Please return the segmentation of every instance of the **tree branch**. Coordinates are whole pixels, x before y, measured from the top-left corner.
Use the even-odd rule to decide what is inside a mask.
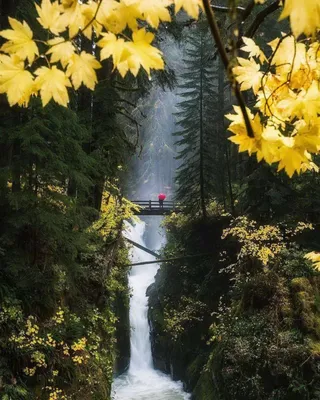
[[[257,15],[255,19],[244,35],[246,37],[252,37],[266,18],[268,16],[280,8],[280,0],[276,0],[263,10],[259,13]]]
[[[251,14],[251,13],[254,8],[256,4],[254,0],[251,0],[245,9],[245,10],[242,15],[242,24]]]
[[[232,9],[238,11],[241,15],[242,24],[248,17],[249,17],[253,9],[256,4],[254,0],[251,0],[249,4],[245,8],[240,6],[238,6]],[[230,7],[226,6],[222,6],[213,4],[211,4],[211,7],[213,11],[217,11],[227,13],[231,12],[230,11]]]
[[[229,80],[234,88],[235,95],[243,115],[244,120],[248,135],[250,138],[254,138],[254,134],[249,116],[247,112],[246,105],[238,84],[235,79],[231,69],[230,62],[220,34],[219,28],[216,21],[214,13],[211,7],[210,0],[203,0],[203,4],[211,32],[217,46],[218,51],[228,75]]]
[[[226,6],[223,6],[211,4],[211,8],[215,11],[218,11],[228,13],[230,12],[230,8]],[[245,13],[245,8],[239,6],[235,8],[237,9],[236,10],[240,11],[241,13]]]

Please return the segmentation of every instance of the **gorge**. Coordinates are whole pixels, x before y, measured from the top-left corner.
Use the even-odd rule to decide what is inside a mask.
[[[183,392],[181,383],[173,382],[170,377],[154,369],[151,350],[149,326],[147,317],[148,311],[148,300],[146,292],[148,287],[154,282],[155,275],[159,266],[154,264],[132,267],[129,277],[129,286],[131,290],[130,311],[131,341],[131,357],[128,371],[115,379],[113,386],[114,400],[185,400],[189,399],[189,395]],[[143,238],[145,231],[145,223],[141,221],[132,226],[128,224],[125,235],[139,244],[145,245]],[[134,247],[131,250],[131,258],[132,262],[152,260],[151,256]],[[161,238],[158,231],[159,227],[157,224],[152,227],[157,231],[147,232],[157,239],[157,248],[161,242]]]

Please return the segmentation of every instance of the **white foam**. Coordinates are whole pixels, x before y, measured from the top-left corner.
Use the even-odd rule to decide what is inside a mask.
[[[122,375],[115,380],[113,386],[113,400],[186,400],[191,397],[183,391],[181,382],[173,382],[170,377],[153,369],[151,348],[147,315],[148,300],[146,294],[147,287],[154,281],[155,275],[160,265],[155,264],[149,265],[137,266],[133,267],[129,277],[129,284],[132,290],[132,296],[130,301],[131,349],[131,358],[128,372]],[[145,228],[145,224],[141,222],[132,227],[131,224],[126,230],[125,235],[132,240],[144,246],[143,236]],[[134,247],[131,251],[134,262],[154,260],[154,258],[141,250]]]

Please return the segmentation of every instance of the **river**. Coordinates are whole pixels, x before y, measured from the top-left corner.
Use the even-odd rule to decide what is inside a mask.
[[[154,369],[152,359],[151,346],[149,334],[149,326],[147,318],[147,306],[148,300],[146,295],[146,291],[148,287],[154,280],[155,275],[159,267],[156,263],[147,265],[132,267],[129,278],[129,282],[132,292],[132,296],[130,301],[131,349],[131,356],[130,365],[128,371],[116,379],[113,385],[113,400],[186,400],[190,398],[188,394],[183,391],[181,383],[172,381],[170,377]],[[140,222],[133,227],[131,226],[127,229],[126,236],[132,240],[144,246],[143,236],[145,229],[145,222]],[[152,256],[134,247],[131,249],[132,262],[152,260]]]

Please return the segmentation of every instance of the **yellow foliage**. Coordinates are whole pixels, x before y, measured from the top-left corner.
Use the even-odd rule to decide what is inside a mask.
[[[29,104],[30,97],[33,92],[33,87],[34,83],[32,74],[24,69],[24,62],[16,55],[8,56],[0,53],[0,93],[6,93],[7,95],[10,106],[17,104],[21,106]]]
[[[113,193],[106,191],[103,194],[102,204],[101,208],[100,217],[93,225],[91,229],[97,231],[105,238],[110,238],[118,232],[118,228],[120,227],[124,220],[132,218],[134,210],[138,210],[139,207],[129,201],[125,198],[119,196],[118,189],[110,184],[109,183],[110,189]]]
[[[291,26],[293,34],[297,37],[303,33],[307,35],[315,35],[316,31],[320,28],[320,4],[318,0],[286,0],[284,3],[284,8],[280,18],[281,19],[285,18],[289,16],[290,18]]]
[[[67,106],[69,101],[69,97],[67,87],[71,87],[71,83],[65,74],[55,66],[50,67],[52,68],[42,67],[36,70],[35,73],[37,76],[35,83],[36,89],[41,91],[40,92],[43,106],[47,105],[52,98],[58,103],[62,105]]]
[[[249,60],[239,57],[238,59],[239,65],[233,69],[233,72],[236,76],[238,81],[241,85],[241,90],[247,90],[252,88],[255,95],[261,87],[262,75],[260,71],[260,65],[255,62],[251,57]]]
[[[248,151],[249,154],[256,153],[258,161],[264,160],[269,164],[278,163],[278,171],[283,169],[291,178],[295,172],[299,174],[308,170],[318,171],[317,165],[313,162],[312,155],[318,154],[320,149],[320,94],[318,82],[320,75],[319,43],[299,42],[292,36],[285,36],[268,43],[273,53],[268,60],[252,39],[244,39],[245,45],[243,50],[249,53],[249,60],[238,58],[239,66],[233,67],[233,72],[241,86],[241,90],[252,89],[257,99],[255,106],[256,113],[248,113],[255,136],[249,138],[243,116],[239,108],[235,108],[236,114],[226,116],[231,120],[229,130],[235,135],[229,139],[240,146],[240,151]]]
[[[10,105],[28,106],[31,95],[40,95],[44,106],[52,99],[60,105],[67,106],[69,101],[68,88],[72,86],[77,90],[81,84],[93,90],[97,82],[97,78],[95,70],[101,67],[100,61],[112,57],[115,68],[123,77],[130,71],[135,77],[142,67],[149,75],[152,69],[164,69],[164,63],[161,51],[152,45],[154,35],[146,30],[147,26],[157,29],[161,21],[171,22],[169,7],[174,5],[176,12],[183,8],[192,18],[197,18],[202,4],[202,0],[94,0],[87,2],[75,0],[42,0],[35,7],[38,15],[37,20],[50,38],[46,43],[41,42],[45,51],[41,55],[32,31],[26,22],[21,22],[13,18],[8,19],[12,29],[0,31],[0,36],[8,40],[1,47],[0,51],[8,54],[7,59],[0,52],[0,93],[7,93]],[[77,34],[83,34],[90,39],[94,38],[101,49],[99,58],[95,55],[82,52],[78,55]],[[46,65],[42,65],[36,70],[32,69],[35,59],[39,60],[43,59]],[[49,60],[46,55],[51,55]]]
[[[265,266],[277,255],[286,248],[287,244],[284,238],[284,233],[286,237],[293,237],[306,230],[313,230],[313,225],[299,222],[294,229],[287,229],[283,231],[276,225],[258,225],[256,221],[250,220],[246,217],[238,217],[233,222],[231,227],[224,230],[222,237],[224,239],[228,237],[236,238],[241,245],[241,249],[238,256],[241,259],[247,257],[252,257],[257,259]]]
[[[51,58],[50,60],[52,64],[59,62],[60,62],[64,69],[68,64],[75,52],[75,48],[71,42],[69,41],[65,41],[64,38],[60,37],[55,37],[57,38],[52,39],[47,42],[50,48],[49,49],[46,54],[51,54]]]
[[[75,351],[81,351],[85,350],[86,346],[87,340],[86,338],[82,338],[80,339],[71,346],[72,350]]]
[[[97,76],[95,70],[101,68],[101,64],[96,60],[94,56],[86,52],[82,51],[80,55],[74,54],[70,57],[67,70],[66,75],[71,78],[73,85],[76,90],[80,87],[82,83],[90,89],[93,90],[97,82]]]
[[[311,252],[305,255],[306,260],[307,259],[311,261],[312,261],[313,265],[316,270],[320,271],[320,253],[312,252]]]
[[[28,59],[29,63],[33,63],[35,56],[39,54],[38,48],[36,44],[33,40],[33,33],[29,26],[26,22],[21,23],[13,18],[9,18],[9,22],[12,29],[4,30],[0,32],[0,35],[4,38],[8,40],[1,48],[1,52],[2,51],[9,54],[14,54],[22,60]]]

